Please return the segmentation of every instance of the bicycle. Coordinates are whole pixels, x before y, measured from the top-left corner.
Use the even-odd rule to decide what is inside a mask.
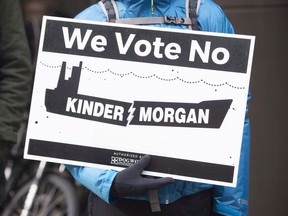
[[[57,164],[23,159],[23,149],[24,145],[23,143],[24,137],[22,137],[18,143],[12,148],[5,171],[6,180],[5,191],[5,200],[3,212],[0,214],[3,216],[79,216],[80,214],[81,203],[79,201],[79,197],[86,196],[86,194],[82,187],[75,182],[71,175],[66,172],[64,165]],[[25,125],[22,133],[25,134],[26,130]]]

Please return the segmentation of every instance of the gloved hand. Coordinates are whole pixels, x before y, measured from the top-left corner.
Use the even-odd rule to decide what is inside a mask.
[[[121,197],[125,197],[140,196],[144,195],[150,190],[157,189],[165,185],[173,183],[174,179],[169,177],[161,178],[144,178],[140,176],[142,172],[148,165],[150,161],[150,156],[148,155],[143,156],[138,162],[123,170],[118,173],[117,174],[112,184],[110,191],[110,195],[115,198]]]

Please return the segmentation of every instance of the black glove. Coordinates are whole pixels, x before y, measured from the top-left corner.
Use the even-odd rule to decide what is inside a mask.
[[[146,155],[137,162],[129,167],[119,172],[116,176],[112,184],[110,195],[114,197],[122,197],[141,196],[146,194],[150,190],[156,189],[168,184],[174,183],[174,179],[169,177],[161,178],[144,178],[140,176],[142,172],[148,165],[150,161],[150,155]]]

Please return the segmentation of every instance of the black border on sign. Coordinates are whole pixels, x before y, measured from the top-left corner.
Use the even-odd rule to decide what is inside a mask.
[[[151,160],[149,166],[144,170],[155,172],[197,178],[223,182],[232,183],[233,181],[233,176],[235,167],[226,165],[217,164],[179,159],[165,157],[159,156],[151,155]],[[97,148],[77,145],[66,144],[57,142],[55,142],[40,140],[30,139],[29,141],[28,154],[33,155],[61,159],[85,162],[89,163],[113,166],[111,163],[111,158],[116,151],[118,153],[122,151],[108,149]],[[122,154],[137,155],[140,159],[143,154],[128,152],[123,151]],[[118,167],[126,167],[124,166],[117,166]]]

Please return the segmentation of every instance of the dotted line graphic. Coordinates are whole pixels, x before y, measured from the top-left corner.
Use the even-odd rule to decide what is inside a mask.
[[[50,68],[60,68],[61,66],[62,65],[54,66],[48,65],[42,62],[39,62],[44,66]]]
[[[179,76],[172,78],[163,78],[155,74],[147,76],[143,76],[133,73],[135,72],[121,73],[117,73],[108,69],[99,71],[93,70],[85,66],[82,70],[86,70],[97,74],[102,74],[109,73],[115,76],[118,76],[122,78],[126,76],[130,76],[131,75],[140,79],[149,79],[154,77],[155,78],[162,81],[170,82],[175,81],[177,80],[186,84],[196,84],[203,83],[206,85],[213,87],[218,87],[227,86],[231,88],[241,90],[245,89],[245,87],[240,87],[232,85],[227,82],[222,83],[220,84],[216,84],[210,83],[202,79],[201,80],[191,81],[184,80],[184,79],[179,77]],[[60,68],[61,66],[62,65],[54,66],[48,65],[42,62],[39,62],[44,66],[50,68]],[[66,67],[66,69],[68,69],[72,70],[72,68],[70,67]]]
[[[62,66],[63,65],[58,65],[54,66],[46,64],[40,61],[41,64],[46,67],[49,68],[55,69],[56,68],[61,68]],[[66,65],[66,69],[72,70],[72,68],[67,66]]]

